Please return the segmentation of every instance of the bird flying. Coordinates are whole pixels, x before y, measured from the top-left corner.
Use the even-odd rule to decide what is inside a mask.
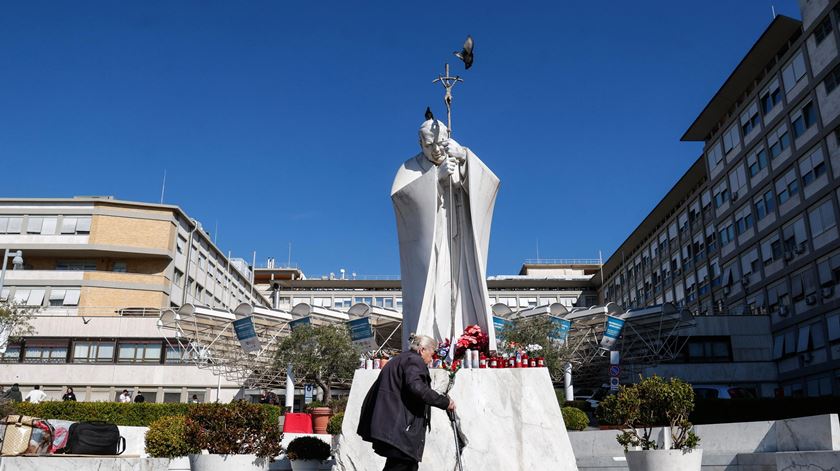
[[[459,51],[454,52],[454,55],[463,61],[465,66],[465,69],[469,69],[472,65],[474,57],[473,54],[474,43],[472,37],[468,35],[463,46],[462,51],[458,52]]]

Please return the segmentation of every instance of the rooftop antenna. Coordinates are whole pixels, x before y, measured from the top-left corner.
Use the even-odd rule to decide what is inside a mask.
[[[287,267],[291,267],[291,258],[292,244],[290,241],[288,244],[288,258]]]
[[[775,19],[777,15],[775,9],[774,5],[771,5],[772,18]]]
[[[163,179],[161,193],[160,200],[160,204],[163,204],[165,191],[166,181],[166,176],[167,172],[165,168],[164,170]]]
[[[218,227],[218,220],[216,220],[215,223],[214,236],[213,241],[214,245],[217,245]]]

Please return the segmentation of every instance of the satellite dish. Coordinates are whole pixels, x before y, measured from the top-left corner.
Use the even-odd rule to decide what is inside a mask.
[[[569,311],[567,307],[561,303],[556,302],[549,305],[549,312],[551,316],[559,317],[565,315],[569,313]]]
[[[492,307],[493,314],[500,317],[505,317],[511,315],[513,312],[511,308],[507,304],[503,303],[495,303]]]
[[[250,316],[253,312],[253,306],[247,303],[242,302],[234,309],[233,313],[239,318]]]

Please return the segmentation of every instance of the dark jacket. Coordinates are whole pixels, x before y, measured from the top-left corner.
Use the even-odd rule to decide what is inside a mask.
[[[360,420],[357,432],[364,440],[374,443],[375,450],[379,451],[377,445],[385,444],[396,449],[419,462],[423,456],[426,429],[429,425],[430,406],[446,409],[449,404],[449,398],[431,389],[431,380],[428,368],[419,354],[412,351],[404,352],[388,362],[367,394],[361,409]]]
[[[5,394],[5,398],[11,401],[22,402],[23,398],[22,399],[22,394],[18,387],[13,385]]]

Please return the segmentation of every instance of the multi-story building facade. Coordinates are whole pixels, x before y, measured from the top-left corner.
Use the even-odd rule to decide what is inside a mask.
[[[24,262],[21,270],[6,270],[0,298],[35,309],[35,335],[10,344],[3,353],[0,383],[41,384],[51,397],[59,397],[63,386],[74,386],[80,400],[113,400],[122,389],[141,390],[148,401],[179,401],[196,394],[203,399],[232,398],[239,387],[187,364],[180,349],[171,346],[156,324],[161,310],[187,303],[232,309],[242,302],[265,306],[269,302],[253,289],[249,270],[234,267],[197,223],[176,206],[120,201],[109,198],[82,197],[66,199],[0,199],[0,249],[21,250]]]
[[[704,141],[704,152],[656,208],[606,262],[602,297],[630,308],[670,301],[689,308],[696,316],[768,316],[773,336],[770,357],[777,365],[780,391],[787,395],[816,395],[840,394],[840,296],[837,287],[840,276],[840,243],[837,226],[840,191],[840,61],[838,55],[840,12],[836,1],[800,0],[803,21],[777,16],[682,137],[686,141]]]

